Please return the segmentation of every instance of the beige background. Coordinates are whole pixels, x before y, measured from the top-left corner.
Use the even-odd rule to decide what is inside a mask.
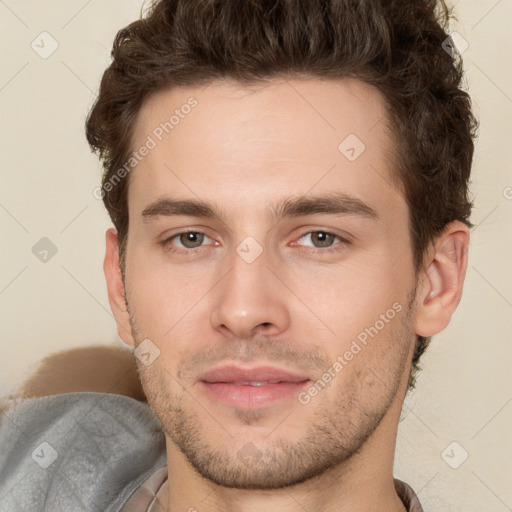
[[[120,344],[108,303],[102,268],[105,230],[110,224],[102,204],[91,194],[100,181],[101,168],[85,142],[83,123],[107,63],[115,31],[139,16],[141,0],[69,0],[65,2],[30,0],[0,0],[0,30],[3,50],[0,71],[0,173],[0,224],[3,242],[0,257],[0,395],[14,391],[46,354],[63,349],[94,344]],[[416,392],[407,398],[397,444],[395,475],[414,486],[427,512],[512,511],[512,449],[511,445],[512,415],[511,343],[512,319],[512,231],[512,144],[510,133],[512,114],[511,32],[512,0],[461,0],[455,5],[460,22],[452,27],[470,44],[464,55],[468,83],[481,128],[476,151],[472,190],[476,204],[472,219],[477,226],[473,229],[468,271],[463,300],[448,329],[435,338],[425,358]],[[60,46],[48,59],[42,59],[30,46],[43,30],[49,32]],[[42,237],[48,237],[59,250],[46,264],[38,261],[31,249]],[[457,470],[448,465],[459,462],[464,449],[470,456]]]

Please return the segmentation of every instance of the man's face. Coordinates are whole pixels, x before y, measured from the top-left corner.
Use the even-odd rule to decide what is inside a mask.
[[[347,460],[380,430],[387,428],[391,439],[406,388],[414,339],[412,292],[415,286],[406,201],[392,184],[391,150],[383,99],[375,89],[358,81],[276,81],[252,92],[229,82],[216,82],[207,87],[177,88],[154,95],[142,108],[134,130],[134,150],[152,140],[156,143],[130,175],[128,236],[125,285],[135,345],[149,348],[151,364],[137,363],[147,399],[165,429],[170,450],[181,451],[200,474],[222,485],[246,488],[270,488],[301,482]],[[181,115],[168,134],[157,128],[178,109]],[[192,207],[183,202],[205,202],[213,211]],[[198,103],[192,108],[182,108],[192,96]],[[339,207],[323,205],[325,198],[338,201]],[[161,199],[181,203],[156,205]]]

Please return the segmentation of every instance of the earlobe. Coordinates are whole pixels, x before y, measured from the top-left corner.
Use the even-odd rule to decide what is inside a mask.
[[[418,283],[417,306],[417,313],[415,321],[415,331],[417,335],[427,337],[438,333],[447,327],[460,301],[467,265],[467,258],[469,242],[469,230],[466,225],[458,221],[453,221],[445,229],[436,241],[430,260]]]
[[[109,228],[106,233],[106,250],[103,267],[108,291],[108,297],[110,306],[115,318],[119,336],[124,343],[130,346],[134,346],[134,342],[129,321],[129,315],[126,304],[123,281],[119,261],[119,248],[117,234],[113,228]]]

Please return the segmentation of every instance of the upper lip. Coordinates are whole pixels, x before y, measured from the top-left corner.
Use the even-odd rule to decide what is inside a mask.
[[[211,383],[261,382],[301,382],[309,380],[309,377],[292,372],[281,368],[270,366],[262,366],[250,368],[245,368],[235,365],[222,365],[211,370],[201,375],[198,380]]]

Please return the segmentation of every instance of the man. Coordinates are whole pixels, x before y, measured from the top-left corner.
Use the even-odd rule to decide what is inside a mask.
[[[13,504],[25,496],[55,510],[68,510],[77,503],[89,510],[165,511],[422,511],[418,498],[407,484],[393,478],[392,470],[398,421],[406,391],[414,386],[419,360],[431,336],[445,329],[460,300],[467,263],[471,205],[467,194],[476,124],[468,96],[460,87],[462,69],[446,32],[447,10],[429,0],[402,2],[294,0],[265,1],[160,0],[145,17],[120,31],[113,46],[113,62],[103,76],[99,95],[87,121],[87,138],[106,166],[100,193],[116,228],[107,230],[104,267],[110,303],[122,341],[134,347],[139,375],[149,405],[112,394],[78,393],[28,400],[10,413],[30,441],[32,460],[46,461],[43,476],[31,470],[32,483],[5,495]],[[3,467],[25,467],[13,450]],[[8,440],[16,445],[16,433],[11,425]],[[45,408],[44,421],[32,416]]]

